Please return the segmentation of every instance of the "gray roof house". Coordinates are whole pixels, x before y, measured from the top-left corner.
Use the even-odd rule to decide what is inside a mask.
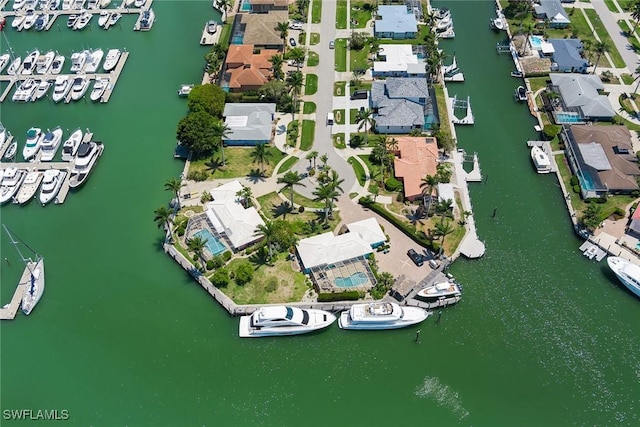
[[[272,129],[276,105],[272,103],[229,103],[225,105],[223,115],[225,119],[225,123],[230,129],[229,135],[223,139],[226,145],[256,145],[269,143],[271,139]]]
[[[381,38],[404,39],[411,39],[417,37],[417,21],[412,9],[404,5],[379,5],[377,15],[381,18],[374,21],[374,36]]]
[[[426,79],[422,78],[389,78],[383,80],[374,81],[371,89],[371,106],[376,112],[374,116],[376,133],[410,133],[412,129],[424,129],[425,123],[426,110],[431,107],[431,98]]]
[[[567,13],[563,7],[560,0],[537,0],[538,4],[534,4],[534,9],[536,17],[540,19],[544,19],[549,21],[549,27],[562,28],[566,27],[571,23]]]
[[[589,64],[581,55],[583,49],[583,45],[580,39],[572,38],[574,39],[551,39],[547,40],[554,46],[553,60],[551,70],[554,71],[580,73],[586,73]]]
[[[567,74],[560,74],[552,73],[550,76],[552,84],[560,94],[565,105],[570,109],[579,109],[583,117],[592,120],[611,120],[616,114],[609,101],[605,95],[601,95],[598,91],[603,89],[603,84],[598,76],[589,74],[588,75],[571,73]]]

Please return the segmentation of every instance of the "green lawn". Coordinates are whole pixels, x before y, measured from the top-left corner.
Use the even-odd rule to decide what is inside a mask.
[[[377,164],[372,163],[371,158],[370,160],[370,155],[360,155],[358,156],[366,165],[369,171],[369,177],[364,177],[375,181],[375,182],[379,183],[381,179],[381,166]],[[381,190],[385,189],[382,185]]]
[[[334,116],[334,120],[335,124],[339,124],[340,125],[345,124],[345,110],[343,109],[336,109],[338,110],[333,110]]]
[[[443,88],[440,84],[436,84],[434,87],[436,95],[436,101],[440,123],[444,124],[449,123],[449,119],[448,110],[446,106],[444,92]],[[440,132],[447,135],[451,138],[450,128],[446,125],[440,127]]]
[[[372,1],[359,1],[357,2],[351,2],[351,10],[350,17],[353,22],[350,24],[356,24],[352,27],[359,29],[366,28],[367,23],[371,18],[371,12],[364,9],[363,6],[366,4],[374,5],[378,2]]]
[[[621,7],[623,11],[628,11],[632,8],[631,7],[635,2],[635,0],[617,0],[618,5]]]
[[[616,6],[614,5],[613,0],[604,0],[605,3],[607,7],[610,11],[615,13],[619,13],[619,12]]]
[[[272,192],[257,198],[258,202],[261,207],[261,212],[267,219],[282,219],[292,223],[295,234],[301,238],[308,237],[319,233],[323,231],[321,227],[317,227],[314,231],[307,226],[311,223],[316,223],[316,225],[324,221],[324,213],[307,210],[301,213],[297,209],[290,212],[283,209],[284,200],[275,192]],[[300,195],[294,191],[294,203],[309,208],[315,207],[324,208],[324,202],[315,202]],[[334,229],[340,222],[339,211],[334,211],[333,218],[329,220],[329,229]],[[290,197],[290,191],[286,189],[283,195],[288,201]]]
[[[359,110],[357,109],[350,109],[350,119],[349,123],[352,124],[356,124],[357,122],[357,115]]]
[[[346,71],[347,51],[347,39],[336,39],[335,42],[334,54],[335,56],[335,70],[341,72]]]
[[[368,43],[363,49],[359,50],[350,50],[350,67],[351,71],[360,69],[365,70],[369,68],[370,64],[368,59],[369,51],[369,47]]]
[[[277,172],[276,173],[278,174],[283,173],[287,171],[299,160],[297,156],[291,156],[285,160],[281,165]]]
[[[344,95],[345,88],[346,86],[346,82],[342,81],[337,81],[339,82],[334,82],[334,86],[333,95],[336,96],[340,96]]]
[[[301,140],[300,149],[305,151],[310,149],[313,145],[315,129],[315,121],[309,120],[303,120],[302,125],[302,133]]]
[[[531,88],[533,93],[535,93],[540,89],[546,87],[546,81],[550,78],[546,77],[537,77],[533,78],[528,78]]]
[[[632,28],[630,28],[624,20],[620,20],[619,19],[618,24],[622,30],[622,34],[627,38],[627,40],[632,46],[635,52],[639,52],[640,50],[640,43],[632,34]]]
[[[352,94],[357,90],[370,90],[372,86],[372,82],[360,82],[358,86],[357,87],[352,85],[350,85],[350,94]]]
[[[614,67],[618,68],[622,68],[626,66],[623,60],[598,15],[596,11],[592,9],[584,9],[587,15],[592,24],[601,40],[607,43],[609,47],[609,53],[614,64]]]
[[[259,163],[254,163],[251,154],[253,147],[226,147],[224,150],[225,161],[226,165],[221,167],[221,154],[219,150],[214,156],[213,159],[209,158],[192,161],[189,168],[189,172],[204,170],[210,172],[209,179],[233,178],[235,177],[248,176],[257,172],[260,167]],[[273,146],[268,146],[267,151],[272,154],[268,157],[269,164],[265,163],[265,176],[271,176],[275,165],[287,155]]]
[[[219,42],[218,42],[223,48],[228,49],[230,37],[231,37],[232,25],[231,23],[223,23],[220,35]]]
[[[313,2],[312,9],[312,22],[313,24],[317,24],[321,22],[322,1],[317,0]]]
[[[306,76],[305,89],[305,95],[312,95],[316,93],[317,92],[318,76],[314,74],[307,74]]]
[[[622,73],[621,75],[622,81],[623,79],[624,84],[628,85],[632,85],[630,84],[634,83],[634,76],[626,73]]]
[[[315,45],[319,44],[320,40],[320,34],[318,33],[311,33],[310,38],[310,43],[311,45]],[[315,2],[314,3],[315,5]]]
[[[316,110],[316,104],[313,102],[307,102],[305,101],[303,105],[303,114],[311,114],[315,112]]]
[[[367,176],[364,168],[361,163],[352,156],[348,159],[348,163],[351,164],[358,181],[360,185],[364,187],[367,179]]]
[[[429,25],[418,25],[418,33],[417,38],[413,39],[381,39],[382,44],[407,44],[418,45],[424,43],[424,38],[430,31]]]
[[[340,133],[332,135],[333,139],[334,147],[338,149],[345,149],[346,147],[345,138],[345,134],[343,133]]]
[[[299,121],[295,120],[288,123],[287,128],[287,144],[292,147],[296,146],[299,135]]]
[[[306,33],[303,31],[301,31],[298,36],[298,44],[302,46],[304,46],[306,42]]]
[[[347,0],[337,0],[336,9],[336,29],[347,29]]]
[[[307,62],[307,66],[311,67],[313,66],[317,66],[319,63],[319,56],[316,52],[310,51],[309,50]]]

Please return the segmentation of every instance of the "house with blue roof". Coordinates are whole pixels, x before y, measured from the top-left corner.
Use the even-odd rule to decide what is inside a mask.
[[[380,80],[372,82],[371,95],[371,106],[374,110],[375,131],[384,134],[408,134],[414,129],[424,130],[428,128],[436,121],[434,99],[424,78],[388,78],[384,80]]]
[[[552,58],[551,71],[567,72],[572,73],[586,73],[589,65],[587,61],[582,57],[583,45],[580,39],[574,38],[572,39],[550,39],[547,41],[553,45],[554,51]]]
[[[381,18],[374,21],[374,36],[380,38],[403,39],[412,39],[417,37],[418,28],[416,18],[412,9],[404,5],[379,5],[377,15]]]
[[[561,3],[561,0],[537,0],[534,8],[535,16],[539,19],[548,21],[550,27],[555,28],[565,28],[571,23],[568,15]]]

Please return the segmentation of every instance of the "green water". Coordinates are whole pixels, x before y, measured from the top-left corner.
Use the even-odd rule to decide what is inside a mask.
[[[33,315],[1,323],[0,409],[68,409],[71,425],[190,426],[368,425],[373,426],[418,425],[532,426],[549,425],[637,425],[640,370],[637,315],[639,301],[619,286],[604,264],[596,264],[581,257],[554,177],[535,175],[524,141],[535,136],[527,108],[511,101],[517,80],[508,76],[513,66],[507,55],[498,56],[493,47],[500,38],[487,28],[494,9],[490,2],[451,2],[457,38],[441,44],[448,53],[455,52],[468,81],[460,85],[449,84],[450,94],[471,95],[477,125],[457,128],[460,147],[478,152],[487,183],[472,185],[471,192],[479,234],[487,245],[487,255],[478,261],[458,260],[451,270],[464,285],[464,301],[421,324],[420,344],[414,343],[417,328],[394,331],[348,333],[335,327],[315,335],[278,339],[240,340],[237,335],[238,320],[230,317],[160,250],[161,235],[152,220],[154,209],[169,200],[162,183],[180,172],[182,163],[171,159],[176,121],[185,113],[185,103],[175,95],[180,84],[199,81],[205,49],[197,45],[203,22],[211,16],[211,2],[156,2],[157,22],[149,33],[132,33],[134,17],[123,17],[120,29],[74,33],[65,28],[45,34],[8,34],[14,50],[22,53],[35,46],[68,52],[86,47],[125,47],[132,53],[108,105],[2,104],[1,121],[19,138],[31,126],[89,127],[107,148],[85,187],[70,196],[63,206],[1,207],[2,222],[47,257],[47,290]],[[1,258],[8,257],[12,265],[1,264],[2,302],[8,301],[21,271],[14,252],[3,234]],[[30,422],[2,421],[2,425],[26,425]]]

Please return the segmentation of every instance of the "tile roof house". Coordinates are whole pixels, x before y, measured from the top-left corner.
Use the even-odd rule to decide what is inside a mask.
[[[583,47],[582,40],[574,38],[572,39],[549,39],[548,42],[552,44],[554,48],[554,52],[552,56],[552,61],[551,70],[554,71],[576,73],[586,73],[589,65],[587,61],[582,57]]]
[[[427,175],[435,176],[437,171],[437,165],[439,156],[436,137],[395,137],[398,149],[393,151],[396,156],[394,163],[395,176],[402,180],[403,184],[405,199],[412,200],[421,198],[423,194],[421,186],[423,178]]]
[[[411,39],[417,37],[417,21],[412,9],[404,5],[379,5],[377,11],[377,15],[381,18],[374,21],[374,33],[375,37],[383,38],[402,39]]]
[[[225,122],[230,129],[229,135],[223,139],[226,145],[252,145],[265,144],[270,142],[272,133],[276,105],[272,103],[227,103],[224,108],[223,115]]]
[[[230,45],[225,62],[223,76],[224,85],[232,92],[241,92],[257,90],[269,80],[272,74],[272,65],[268,60],[274,55],[280,53],[276,50],[272,49],[262,49],[258,53],[254,53],[255,49],[254,45]]]
[[[571,73],[567,74],[560,74],[552,73],[550,76],[552,87],[560,94],[565,105],[571,109],[579,110],[583,117],[592,120],[611,120],[616,114],[607,97],[599,93],[604,87],[600,79],[597,75],[587,75]]]
[[[379,46],[380,50],[377,56],[383,60],[379,61],[374,61],[373,72],[373,77],[426,77],[426,61],[415,53],[413,45],[407,44],[384,44]]]
[[[630,131],[624,126],[605,126],[573,125],[564,128],[562,136],[564,140],[569,164],[574,174],[578,176],[583,198],[598,197],[604,194],[627,194],[640,190],[636,179],[640,176],[640,169],[637,158],[633,150]]]
[[[538,4],[534,4],[534,11],[537,18],[549,21],[549,26],[553,28],[566,28],[570,23],[569,16],[563,7],[560,0],[537,0]]]
[[[371,94],[371,105],[374,110],[375,130],[379,133],[410,133],[412,129],[425,129],[425,117],[430,109],[433,109],[433,101],[426,80],[422,78],[398,78],[392,77],[385,80],[377,80],[372,83]]]
[[[277,24],[283,22],[288,22],[288,11],[272,10],[267,13],[252,14],[242,13],[235,15],[232,36],[232,44],[247,44],[265,48],[282,50],[284,48],[283,41],[280,37],[280,33],[276,29]],[[237,39],[241,39],[241,43],[233,43]]]

